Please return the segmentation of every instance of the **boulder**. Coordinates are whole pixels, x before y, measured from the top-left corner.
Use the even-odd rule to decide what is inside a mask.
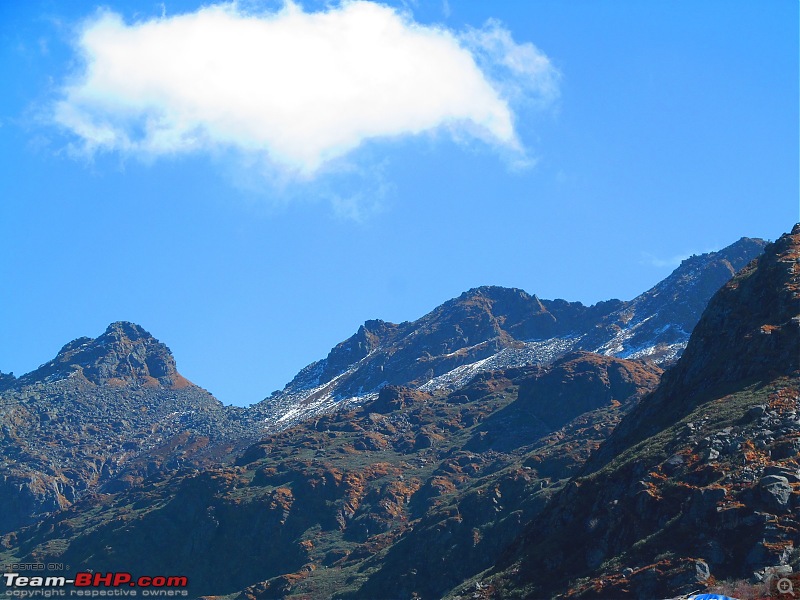
[[[759,487],[761,500],[770,508],[778,512],[784,512],[789,509],[792,489],[788,481],[787,477],[779,475],[765,475],[759,482]]]

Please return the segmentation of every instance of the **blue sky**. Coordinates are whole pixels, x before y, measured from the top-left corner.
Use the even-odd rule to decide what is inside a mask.
[[[83,335],[98,336],[112,320],[134,320],[170,346],[182,373],[227,403],[250,404],[283,386],[298,370],[352,334],[365,319],[412,320],[468,288],[489,284],[519,287],[543,297],[576,300],[630,299],[667,275],[684,256],[724,247],[742,236],[776,238],[798,221],[798,4],[791,0],[763,3],[727,1],[411,2],[380,4],[241,2],[237,5],[188,1],[96,3],[41,1],[0,3],[0,235],[4,249],[0,257],[0,370],[20,375],[49,360],[65,342]]]

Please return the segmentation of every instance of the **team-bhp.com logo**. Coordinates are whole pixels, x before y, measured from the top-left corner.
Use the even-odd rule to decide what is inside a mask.
[[[134,578],[129,572],[111,572],[105,573],[77,572],[74,577],[43,575],[23,575],[19,573],[4,573],[3,578],[6,588],[0,596],[20,598],[42,598],[76,596],[87,597],[112,597],[132,596],[155,597],[188,597],[188,578],[184,576],[141,576]]]

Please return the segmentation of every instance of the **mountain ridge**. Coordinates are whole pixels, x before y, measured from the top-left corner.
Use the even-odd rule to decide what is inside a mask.
[[[800,502],[800,382],[800,227],[798,223],[715,294],[694,330],[684,355],[664,374],[658,387],[633,408],[585,463],[576,476],[529,525],[489,575],[479,578],[480,598],[559,597],[580,598],[613,597],[647,598],[716,589],[714,577],[750,581],[752,598],[771,596],[770,573],[788,574],[799,568],[800,522],[795,515]],[[467,597],[467,588],[462,588],[453,597]],[[580,546],[570,542],[580,536]]]
[[[366,320],[351,337],[334,346],[325,358],[308,364],[281,390],[248,406],[251,408],[290,397],[292,402],[308,402],[315,389],[333,383],[336,401],[373,393],[383,384],[433,386],[437,377],[508,351],[507,367],[532,362],[544,363],[571,350],[583,350],[627,358],[647,357],[663,364],[675,359],[693,326],[710,295],[763,249],[767,241],[744,237],[721,250],[686,258],[668,277],[629,302],[611,298],[591,305],[560,299],[544,300],[519,288],[486,285],[472,288],[445,302],[417,320],[397,324],[379,319]],[[0,372],[0,390],[48,379],[82,376],[94,383],[172,387],[195,385],[178,373],[171,350],[136,323],[117,320],[98,338],[80,337],[64,345],[54,359],[19,377]],[[414,376],[392,373],[392,358],[407,349],[409,338],[424,337],[424,344],[413,344],[414,361],[404,361],[405,372]],[[668,295],[671,303],[690,307],[661,312],[655,299]],[[431,332],[420,331],[417,325],[427,320],[434,323]],[[369,356],[395,343],[388,356]],[[109,360],[99,349],[108,348],[116,355]],[[687,294],[692,287],[701,288],[699,294]],[[544,350],[529,348],[545,341]],[[643,342],[641,347],[629,344],[630,340]],[[513,360],[515,355],[523,355],[522,362]],[[347,370],[360,371],[355,378]],[[501,366],[496,360],[491,367]]]
[[[663,282],[629,302],[610,300],[590,306],[563,300],[543,300],[520,289],[489,286],[473,288],[439,306],[416,321],[397,324],[375,319],[366,321],[353,336],[333,347],[326,358],[304,368],[281,392],[247,408],[227,406],[180,375],[170,349],[137,324],[121,321],[113,323],[98,338],[81,337],[64,345],[55,358],[19,378],[0,377],[0,404],[7,422],[4,446],[9,453],[23,447],[26,459],[0,468],[0,475],[27,492],[26,501],[7,509],[8,518],[0,526],[7,530],[47,512],[67,506],[77,497],[94,489],[115,489],[132,485],[165,469],[204,467],[211,460],[233,460],[235,453],[265,434],[294,426],[303,420],[333,411],[348,410],[378,397],[378,390],[387,385],[411,386],[425,392],[456,391],[484,372],[551,363],[573,351],[601,350],[615,339],[622,349],[605,347],[606,355],[626,354],[626,336],[653,349],[648,358],[666,358],[698,315],[698,308],[706,295],[765,242],[743,238],[721,251],[687,259]],[[659,297],[672,304],[676,296],[685,297],[682,310],[663,310]],[[77,425],[70,411],[84,415],[84,423]],[[672,330],[661,323],[670,315],[675,318]],[[76,450],[70,449],[82,435],[86,441]],[[63,466],[41,470],[43,463]]]
[[[655,596],[711,588],[713,577],[698,581],[696,573],[735,578],[750,568],[765,577],[768,569],[788,566],[800,541],[800,524],[791,517],[800,497],[792,485],[800,482],[797,374],[733,389],[680,408],[683,397],[662,405],[662,370],[654,361],[587,352],[568,336],[521,342],[530,331],[563,334],[584,316],[588,308],[564,301],[547,301],[519,290],[487,286],[467,291],[415,322],[395,324],[372,320],[297,376],[317,386],[298,392],[285,420],[264,420],[264,405],[165,432],[159,444],[120,465],[102,455],[102,444],[90,450],[108,463],[109,476],[26,526],[0,536],[0,561],[62,562],[96,570],[165,569],[190,575],[193,598],[207,594],[240,600],[283,598],[451,597],[460,598]],[[738,263],[716,255],[687,261],[671,283],[642,296],[639,304],[612,302],[592,316],[598,339],[610,341],[623,330],[623,351],[640,347],[625,341],[648,332],[664,333],[658,297],[686,299],[675,320],[694,318],[694,301]],[[723,366],[741,355],[766,367],[775,363],[763,343],[743,349],[739,328],[728,339],[715,332],[714,315],[735,315],[736,324],[774,314],[783,285],[758,285],[758,276],[773,260],[768,256],[750,264],[713,297],[740,298],[747,285],[757,309],[709,303],[691,337],[715,345],[686,352],[669,372],[685,373],[683,365],[723,349]],[[187,391],[148,386],[125,359],[101,374],[128,373],[131,385],[95,384],[69,365],[64,379],[25,386],[28,410],[47,404],[54,389],[93,394],[107,405],[123,401],[135,408],[144,396],[162,402]],[[301,410],[349,385],[387,377],[385,370],[419,349],[422,364],[407,372],[408,385],[384,383],[377,392],[331,401],[327,412]],[[780,356],[798,339],[795,320],[781,317],[746,327],[758,340],[778,341]],[[264,433],[260,440],[236,447],[222,439],[211,440],[210,424],[232,422]],[[779,275],[797,277],[798,225]],[[442,364],[444,373],[427,380],[418,373]],[[650,348],[678,343],[673,337],[651,338]],[[65,356],[87,344],[81,340],[67,348]],[[735,366],[722,370],[739,379]],[[0,498],[15,498],[12,486]]]
[[[678,358],[707,301],[720,286],[764,249],[765,240],[744,237],[721,250],[687,258],[668,277],[631,301],[607,300],[589,306],[560,299],[543,300],[520,289],[489,286],[473,288],[439,306],[417,320],[395,324],[377,319],[366,321],[354,335],[334,347],[327,357],[305,367],[284,388],[252,406],[267,421],[283,425],[333,409],[339,403],[349,406],[375,394],[382,385],[409,385],[431,390],[440,386],[451,390],[482,371],[534,363],[544,364],[575,349],[628,358],[648,358],[664,365]]]

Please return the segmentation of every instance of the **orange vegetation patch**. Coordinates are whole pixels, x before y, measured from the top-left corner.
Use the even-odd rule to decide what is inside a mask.
[[[294,498],[292,492],[289,488],[282,487],[275,490],[272,494],[270,506],[272,509],[280,508],[284,510],[289,510],[294,502]]]
[[[172,389],[182,389],[193,386],[193,384],[181,375],[176,373],[172,378],[172,383],[170,387]]]
[[[793,544],[792,540],[780,540],[775,542],[762,542],[762,545],[766,548],[779,553],[787,549],[793,548]]]
[[[453,492],[457,489],[453,482],[446,478],[441,476],[436,476],[431,479],[431,485],[439,494],[443,494]]]
[[[753,440],[747,440],[742,443],[741,448],[748,463],[752,463],[764,466],[771,463],[769,454],[764,451],[756,449]]]
[[[644,482],[647,487],[643,491],[651,497],[657,500],[661,500],[662,498],[659,488],[652,482]]]
[[[389,484],[385,490],[382,504],[385,510],[393,516],[400,516],[403,512],[405,506],[410,500],[413,495],[421,486],[421,482],[416,479],[408,481],[396,481]]]
[[[142,387],[149,388],[157,388],[161,386],[158,380],[150,376],[143,376],[140,382]]]
[[[769,407],[774,410],[781,411],[796,410],[798,406],[798,400],[800,397],[800,391],[795,387],[785,387],[772,393],[769,398]]]

